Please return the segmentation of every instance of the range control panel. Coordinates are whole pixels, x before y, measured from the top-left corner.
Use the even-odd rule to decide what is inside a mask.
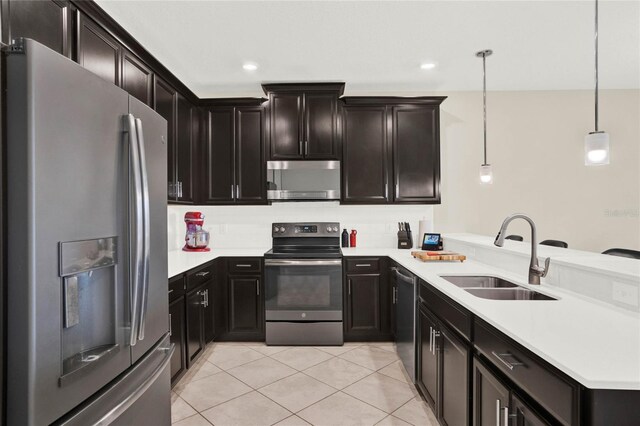
[[[337,222],[321,222],[317,223],[274,223],[272,226],[272,237],[276,238],[281,237],[339,237],[340,229],[340,224]]]

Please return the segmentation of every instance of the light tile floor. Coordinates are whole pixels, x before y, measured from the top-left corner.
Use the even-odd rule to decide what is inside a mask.
[[[341,347],[271,347],[258,343],[215,343],[208,346],[202,356],[172,390],[172,423],[177,426],[292,426],[307,425],[324,426],[387,425],[438,426],[431,410],[416,392],[396,354],[394,344],[390,342],[348,343]]]

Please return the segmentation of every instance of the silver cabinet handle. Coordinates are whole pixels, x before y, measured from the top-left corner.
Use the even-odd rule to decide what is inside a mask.
[[[210,274],[210,271],[201,271],[203,272],[199,272],[195,274],[198,277],[205,277]]]
[[[352,281],[350,278],[348,281],[348,295],[351,295],[351,289]]]
[[[234,199],[234,186],[232,183],[231,188],[231,199]]]
[[[371,264],[356,264],[356,267],[371,267]]]
[[[209,299],[208,290],[209,289],[205,290],[203,294],[204,296],[204,306],[205,308],[208,307],[209,303]]]
[[[388,198],[388,182],[385,182],[385,198]]]
[[[171,294],[174,290],[175,289],[169,289],[168,294]]]
[[[504,406],[503,411],[504,426],[508,426],[509,416],[509,408]]]
[[[181,198],[183,197],[183,183],[180,181],[178,181],[178,197]]]
[[[304,154],[306,157],[308,154],[308,141],[305,141],[305,145]]]
[[[260,281],[258,280],[256,280],[256,293],[259,297],[260,293]]]
[[[301,139],[299,142],[299,154],[302,155],[303,155],[303,142]]]
[[[396,181],[395,190],[395,198],[399,198],[399,185]]]
[[[512,370],[517,366],[523,366],[524,364],[516,359],[512,354],[508,353],[503,353],[499,354],[494,351],[491,351],[492,355],[496,357],[500,362],[510,370]],[[517,360],[515,361],[517,362],[509,362],[502,358],[507,356],[511,357]]]
[[[250,264],[236,264],[235,266],[239,268],[249,268],[253,266]]]
[[[396,304],[397,302],[397,288],[395,287],[394,286],[392,296],[393,304]]]
[[[172,316],[173,315],[169,314],[169,336],[172,336]]]
[[[433,338],[433,329],[430,325],[430,333],[429,348],[429,352],[431,352],[432,354]]]
[[[500,417],[501,411],[501,402],[498,398],[496,401],[496,426],[501,426],[500,423],[501,415]]]
[[[239,184],[236,184],[236,199],[239,199],[240,197],[240,193]]]
[[[439,331],[436,329],[434,329],[434,340],[433,349],[433,353],[435,356],[438,349],[437,340],[438,337],[440,337],[440,331]]]

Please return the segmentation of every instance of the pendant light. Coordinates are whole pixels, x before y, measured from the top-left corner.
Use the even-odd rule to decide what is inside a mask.
[[[585,165],[589,166],[598,165],[605,165],[609,164],[609,134],[598,129],[598,0],[595,0],[595,88],[595,131],[588,134],[585,138]]]
[[[483,50],[476,53],[476,57],[481,57],[483,62],[483,111],[484,133],[483,131],[484,139],[484,161],[480,168],[480,184],[489,184],[493,183],[493,177],[491,165],[487,163],[487,131],[486,108],[486,57],[492,54],[492,50],[486,49],[488,50]]]

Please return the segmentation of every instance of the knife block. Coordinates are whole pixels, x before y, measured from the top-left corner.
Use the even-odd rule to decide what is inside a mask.
[[[397,235],[398,237],[398,249],[411,249],[413,245],[413,242],[412,235],[411,231],[398,231]]]

